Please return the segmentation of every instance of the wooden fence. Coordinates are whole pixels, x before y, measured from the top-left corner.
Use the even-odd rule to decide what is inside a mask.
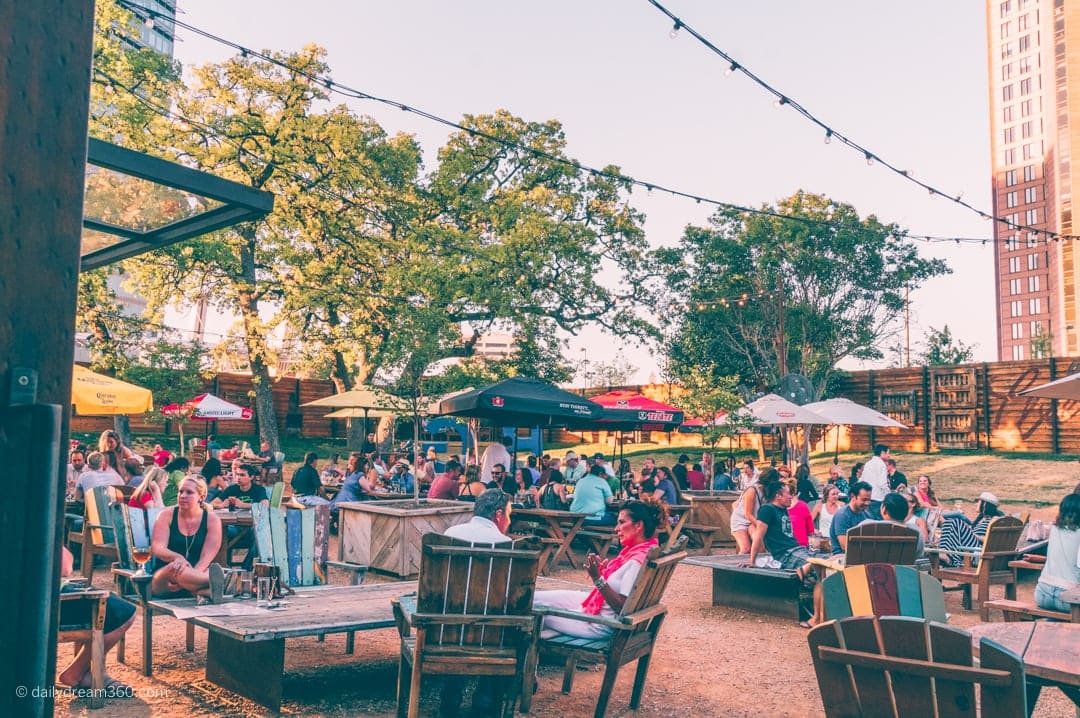
[[[868,451],[878,441],[904,451],[922,452],[943,449],[991,449],[1001,451],[1080,454],[1080,402],[1018,397],[1018,392],[1079,371],[1080,359],[1061,358],[1038,360],[860,371],[849,373],[838,385],[836,394],[878,409],[910,427],[906,430],[885,430],[856,427],[842,433],[840,450]],[[345,421],[325,418],[329,410],[321,407],[305,408],[300,405],[335,392],[331,381],[283,377],[272,380],[272,388],[279,431],[304,437],[341,437],[346,431]],[[252,406],[253,386],[249,375],[221,374],[206,384],[206,390],[238,405]],[[636,385],[620,387],[596,387],[585,391],[586,396],[617,388],[629,389],[678,405],[679,388],[665,385]],[[259,434],[256,421],[216,421],[209,426],[210,433],[240,436]],[[72,421],[72,431],[99,432],[113,426],[111,417],[75,417]],[[147,422],[143,417],[132,416],[131,431],[141,434],[176,433],[175,424]],[[814,437],[817,448],[831,450],[835,442],[834,433],[819,434]],[[200,422],[189,422],[184,433],[197,434],[203,430]]]

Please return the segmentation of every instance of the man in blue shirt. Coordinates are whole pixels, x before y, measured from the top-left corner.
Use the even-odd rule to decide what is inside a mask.
[[[846,552],[847,539],[846,534],[849,529],[865,521],[872,519],[869,509],[872,488],[867,482],[859,481],[852,485],[850,489],[850,497],[848,505],[840,509],[834,516],[830,530],[830,542],[833,555]]]
[[[604,477],[604,472],[602,466],[594,465],[586,476],[579,480],[575,486],[570,511],[588,514],[585,524],[615,525],[614,517],[607,512],[607,501],[612,498],[612,493],[609,485]]]

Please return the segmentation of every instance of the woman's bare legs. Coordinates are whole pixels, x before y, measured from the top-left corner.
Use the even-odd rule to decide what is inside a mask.
[[[734,538],[736,542],[738,554],[749,554],[751,547],[751,540],[748,529],[740,529],[732,532]]]

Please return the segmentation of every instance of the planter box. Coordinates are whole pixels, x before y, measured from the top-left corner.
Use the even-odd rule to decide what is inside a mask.
[[[685,491],[682,496],[691,504],[691,509],[688,524],[715,527],[719,529],[714,538],[714,545],[724,546],[735,544],[730,528],[733,502],[739,498],[742,492],[734,491],[718,491],[714,492],[702,491]]]
[[[466,502],[421,499],[418,503],[411,499],[394,500],[339,503],[340,557],[343,561],[358,564],[403,578],[416,577],[419,572],[422,535],[429,533],[442,533],[451,526],[471,520],[474,504]]]

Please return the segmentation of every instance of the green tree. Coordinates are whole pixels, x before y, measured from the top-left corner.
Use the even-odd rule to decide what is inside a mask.
[[[919,357],[918,363],[925,366],[948,365],[956,365],[972,361],[974,354],[974,347],[954,338],[947,324],[940,330],[930,327],[924,338],[923,343],[925,350]]]
[[[738,376],[722,376],[720,368],[714,365],[703,367],[687,367],[681,382],[682,392],[676,401],[688,417],[702,418],[705,422],[702,431],[702,442],[714,450],[721,438],[735,439],[740,433],[753,427],[751,418],[737,412],[745,404],[738,392]]]
[[[687,226],[678,248],[660,250],[655,255],[671,289],[673,336],[667,349],[675,376],[684,377],[691,367],[715,366],[720,375],[738,375],[748,384],[760,389],[775,386],[782,374],[779,358],[782,352],[787,373],[804,373],[813,383],[819,398],[838,362],[844,358],[877,359],[897,327],[897,320],[904,308],[904,287],[916,288],[928,279],[949,272],[943,261],[923,259],[898,225],[884,224],[872,215],[862,219],[852,206],[802,191],[765,209],[779,217],[722,210],[712,216],[709,227]]]

